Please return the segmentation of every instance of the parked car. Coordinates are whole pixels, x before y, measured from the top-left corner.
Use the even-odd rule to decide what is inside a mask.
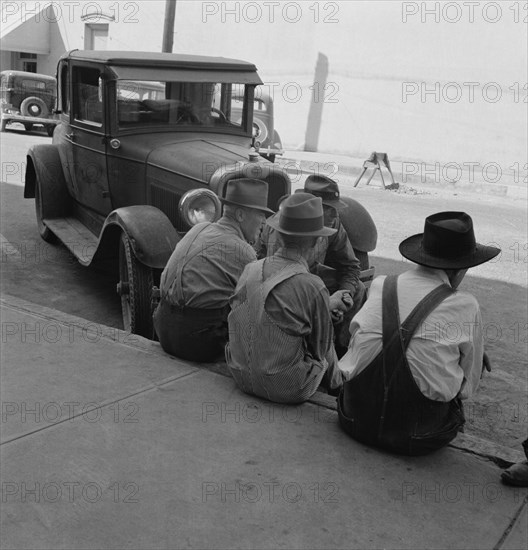
[[[59,123],[54,132],[52,144],[31,146],[27,154],[24,197],[35,198],[37,224],[41,237],[47,241],[60,240],[84,266],[99,264],[115,269],[125,329],[148,337],[152,337],[151,292],[179,239],[195,223],[218,220],[222,211],[219,198],[224,196],[227,182],[235,177],[255,177],[269,183],[268,206],[275,211],[279,197],[291,192],[291,181],[284,170],[259,156],[251,147],[255,87],[262,83],[254,64],[231,59],[161,53],[94,51],[74,50],[59,59],[57,74]],[[234,89],[243,91],[237,111],[233,109]]]
[[[59,121],[53,113],[56,100],[56,78],[46,75],[21,71],[8,70],[0,72],[1,121],[1,132],[5,131],[7,125],[16,122],[22,123],[27,131],[31,131],[34,125],[43,125],[50,137]]]
[[[255,142],[255,147],[262,156],[272,162],[275,162],[276,155],[281,155],[284,153],[280,137],[274,126],[274,113],[272,97],[257,87],[254,98],[253,115],[253,135]],[[241,118],[241,108],[243,101],[243,92],[234,93],[232,111],[239,114]]]

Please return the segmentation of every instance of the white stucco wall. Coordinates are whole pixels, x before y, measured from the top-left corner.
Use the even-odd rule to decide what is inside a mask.
[[[320,2],[208,2],[177,0],[173,52],[233,57],[255,62],[264,81],[273,84],[277,126],[286,147],[303,149],[315,67],[319,52],[327,56],[329,65],[326,93],[322,88],[323,114],[319,143],[319,151],[345,153],[362,157],[375,150],[388,152],[391,158],[447,163],[497,162],[505,169],[516,162],[523,166],[526,161],[527,129],[526,125],[527,35],[522,2],[481,3],[372,1]],[[125,2],[80,0],[72,2],[54,2],[63,42],[50,40],[50,54],[45,66],[51,73],[62,49],[84,48],[85,21],[81,16],[98,11],[115,18],[109,24],[108,49],[161,51],[165,2],[161,0]],[[107,23],[105,19],[92,18],[90,22]]]

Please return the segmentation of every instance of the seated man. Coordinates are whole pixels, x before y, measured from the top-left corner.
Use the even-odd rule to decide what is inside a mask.
[[[476,390],[484,368],[490,370],[489,362],[483,348],[482,322],[478,303],[472,295],[456,290],[469,268],[490,260],[500,252],[498,248],[476,244],[471,216],[461,212],[441,212],[426,218],[424,232],[408,238],[400,244],[400,254],[419,265],[399,276],[377,277],[373,282],[365,305],[352,321],[350,327],[351,337],[349,350],[339,363],[347,379],[338,402],[339,419],[344,430],[357,440],[395,452],[410,455],[424,454],[448,444],[456,435],[465,422],[461,399],[470,397]]]
[[[324,227],[322,200],[304,192],[287,197],[283,202],[278,216],[267,221],[280,234],[281,248],[272,256],[246,266],[231,300],[231,312],[228,317],[229,331],[229,342],[226,347],[227,364],[236,382],[243,391],[280,403],[301,403],[314,394],[321,382],[326,389],[337,391],[342,383],[341,373],[337,369],[337,359],[334,348],[331,309],[347,309],[339,294],[330,299],[328,291],[320,278],[310,273],[309,268],[317,239],[321,236],[330,236],[337,230]]]
[[[322,238],[317,242],[316,251],[309,266],[310,272],[320,276],[331,294],[345,290],[349,291],[353,301],[353,306],[347,311],[346,315],[335,318],[336,324],[336,349],[338,356],[342,356],[346,351],[349,339],[348,327],[351,320],[364,303],[366,296],[365,287],[359,279],[360,269],[360,263],[355,254],[345,230],[339,218],[339,210],[348,207],[341,199],[337,183],[328,177],[319,175],[311,175],[305,181],[304,192],[320,197],[323,203],[324,217],[325,226],[335,230],[331,236]],[[257,249],[257,254],[259,258],[273,255],[279,246],[277,233],[270,224],[263,229]]]
[[[161,300],[154,314],[154,326],[162,347],[168,353],[184,359],[200,362],[213,361],[222,355],[227,338],[227,317],[229,310],[229,299],[245,266],[256,259],[256,253],[251,244],[256,241],[267,214],[274,213],[267,208],[268,186],[266,182],[249,178],[228,181],[225,199],[220,199],[224,203],[223,216],[215,223],[206,222],[195,225],[178,243],[161,276],[160,290]]]

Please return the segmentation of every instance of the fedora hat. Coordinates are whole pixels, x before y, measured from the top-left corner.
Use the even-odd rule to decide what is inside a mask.
[[[278,214],[267,220],[267,224],[274,229],[283,234],[299,236],[330,236],[334,234],[336,230],[324,226],[324,218],[321,198],[312,195],[307,193],[295,193],[284,200]]]
[[[434,214],[426,218],[423,233],[414,235],[401,242],[399,246],[400,253],[406,258],[420,265],[442,269],[464,269],[476,266],[492,259],[500,253],[500,248],[478,244],[475,238],[472,219],[469,215],[463,212],[456,212],[448,211]]]
[[[331,206],[337,210],[343,209],[347,207],[346,203],[340,200],[340,192],[337,183],[329,177],[322,175],[310,175],[306,180],[304,186],[304,192],[320,197],[325,205]]]
[[[233,179],[227,182],[225,197],[219,199],[224,203],[262,211],[268,214],[275,213],[267,207],[268,193],[268,186],[267,182],[261,180],[250,178],[241,178],[239,179]]]

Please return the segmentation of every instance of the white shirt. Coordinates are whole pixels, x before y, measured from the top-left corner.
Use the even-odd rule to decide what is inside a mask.
[[[468,398],[477,390],[482,371],[483,351],[482,320],[478,303],[472,295],[457,290],[437,306],[418,328],[411,340],[406,354],[411,372],[421,392],[430,399],[445,402],[451,400],[460,393],[460,398]],[[351,338],[348,351],[338,363],[348,380],[359,374],[382,350],[382,294],[383,276],[375,279],[369,290],[369,299],[350,323]],[[418,266],[399,276],[397,288],[400,319],[402,323],[421,299],[442,283],[450,284],[446,273],[442,270]]]

